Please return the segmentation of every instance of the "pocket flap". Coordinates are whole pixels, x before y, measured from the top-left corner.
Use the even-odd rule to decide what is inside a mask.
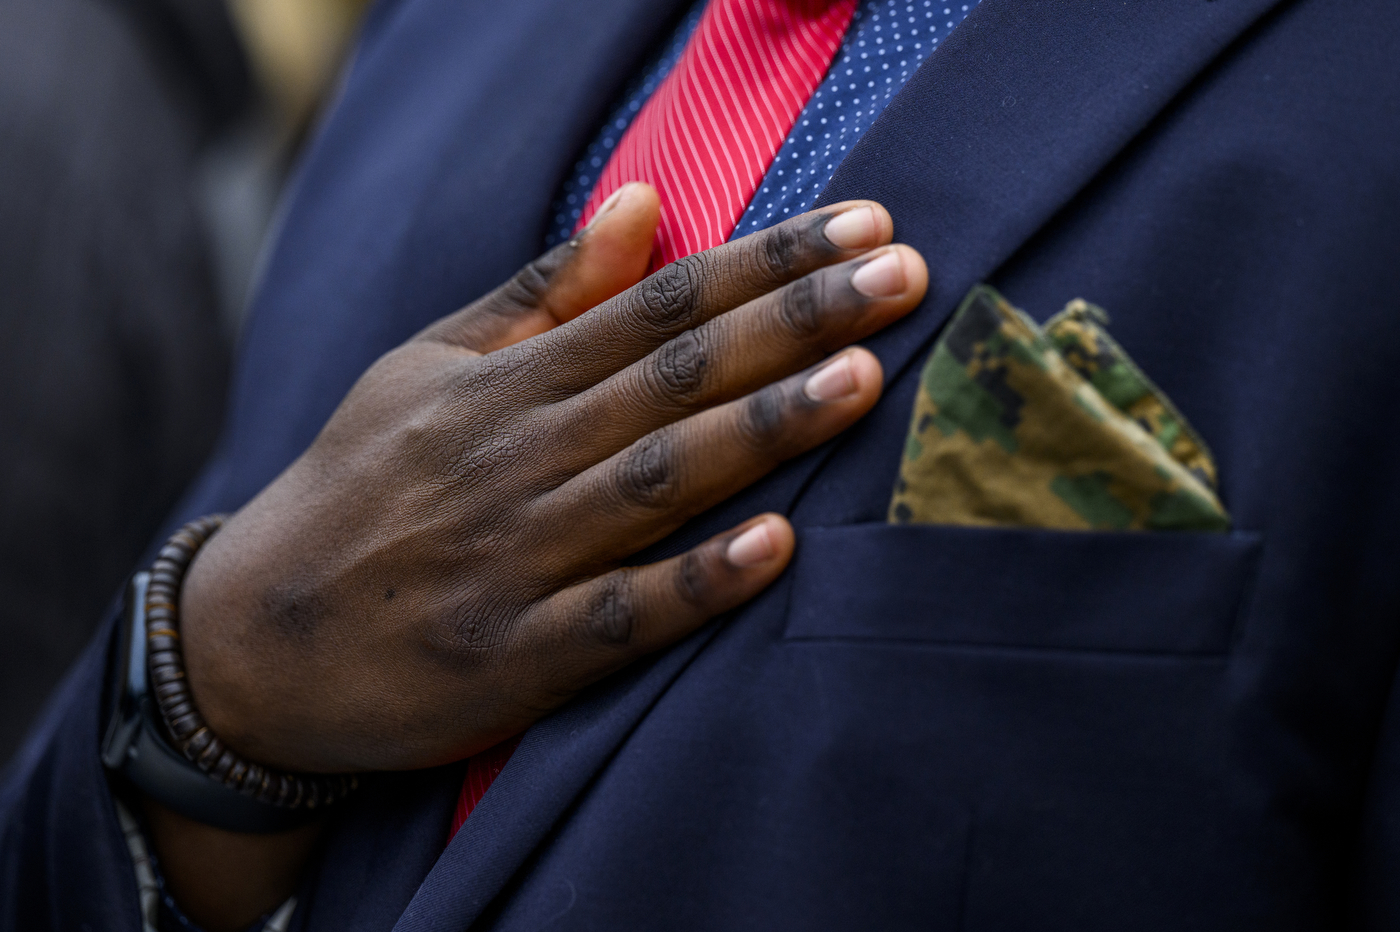
[[[793,567],[794,579],[786,637],[793,639],[881,639],[966,645],[1195,654],[1226,653],[1263,543],[1256,533],[1103,533],[881,524],[801,529]]]

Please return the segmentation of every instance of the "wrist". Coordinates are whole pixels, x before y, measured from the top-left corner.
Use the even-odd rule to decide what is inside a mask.
[[[296,553],[284,553],[257,533],[257,500],[234,517],[195,554],[186,574],[180,600],[185,668],[191,695],[212,732],[240,755],[283,770],[305,772],[341,772],[355,769],[354,765],[323,750],[327,735],[335,731],[326,714],[325,675],[312,669],[316,659],[305,635],[274,619],[270,604],[276,593],[285,592],[297,561]],[[302,603],[316,600],[310,594],[293,600]]]
[[[180,606],[184,582],[191,559],[221,524],[220,518],[204,518],[186,525],[170,539],[149,571],[137,574],[132,583],[113,683],[121,685],[102,752],[106,766],[121,773],[148,796],[185,817],[237,833],[279,832],[304,824],[349,795],[357,784],[353,776],[299,773],[285,770],[242,755],[209,725],[197,703],[185,669]]]
[[[222,530],[195,555],[187,572],[180,597],[181,632],[187,681],[194,701],[211,730],[236,752],[274,766],[300,770],[300,763],[283,752],[277,733],[282,726],[265,703],[266,698],[278,695],[279,671],[258,657],[259,647],[265,646],[266,632],[259,632],[239,584],[249,581],[251,574],[229,558],[237,554]]]

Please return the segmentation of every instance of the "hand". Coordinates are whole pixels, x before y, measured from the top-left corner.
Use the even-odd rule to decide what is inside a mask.
[[[834,436],[866,413],[881,393],[882,370],[872,353],[846,346],[908,313],[925,293],[927,268],[908,246],[888,247],[893,225],[884,209],[867,201],[832,206],[668,266],[643,282],[658,215],[656,195],[645,185],[629,185],[580,239],[550,252],[491,295],[440,321],[378,361],[363,375],[309,449],[211,539],[190,568],[182,600],[183,640],[192,695],[215,733],[250,759],[293,770],[324,772],[419,768],[462,758],[515,734],[592,682],[688,634],[710,618],[750,599],[779,576],[793,552],[793,531],[780,515],[759,516],[669,561],[623,568],[624,560],[794,456]]]

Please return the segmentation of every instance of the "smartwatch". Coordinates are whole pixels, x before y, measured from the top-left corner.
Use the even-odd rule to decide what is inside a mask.
[[[260,801],[207,775],[168,741],[149,682],[146,646],[145,603],[150,573],[136,572],[128,585],[108,675],[111,717],[101,746],[102,763],[160,805],[197,822],[233,832],[270,833],[286,831],[314,821],[324,810],[286,808]]]

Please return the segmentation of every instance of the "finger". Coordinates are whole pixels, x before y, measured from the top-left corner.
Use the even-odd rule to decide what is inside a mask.
[[[550,417],[561,454],[559,476],[569,475],[623,448],[656,429],[710,407],[738,398],[814,363],[835,350],[858,341],[909,313],[924,298],[929,274],[921,255],[903,245],[886,247],[840,265],[825,268],[675,338],[641,360],[586,391],[555,405]]]
[[[566,397],[591,386],[654,350],[677,335],[826,266],[854,258],[891,240],[894,224],[883,207],[871,201],[853,201],[811,212],[778,225],[671,264],[587,314],[511,352],[548,363],[545,368],[523,366],[531,385],[546,395]]]
[[[780,463],[827,440],[854,423],[875,404],[883,388],[880,362],[867,350],[853,346],[816,367],[737,400],[664,427],[587,470],[541,498],[532,508],[541,527],[570,527],[569,540],[586,542],[587,551],[557,554],[560,559],[582,572],[623,559],[767,474]]]
[[[539,605],[523,620],[518,654],[541,674],[540,681],[563,685],[568,692],[575,691],[642,656],[674,643],[715,616],[745,603],[774,581],[791,560],[795,539],[790,524],[778,514],[761,515],[676,557],[651,565],[617,570],[562,591]]]
[[[584,231],[525,266],[512,279],[481,299],[427,328],[419,337],[455,345],[485,354],[542,333],[570,320],[638,283],[647,272],[659,214],[659,199],[654,189],[643,183],[629,183],[609,197]]]

